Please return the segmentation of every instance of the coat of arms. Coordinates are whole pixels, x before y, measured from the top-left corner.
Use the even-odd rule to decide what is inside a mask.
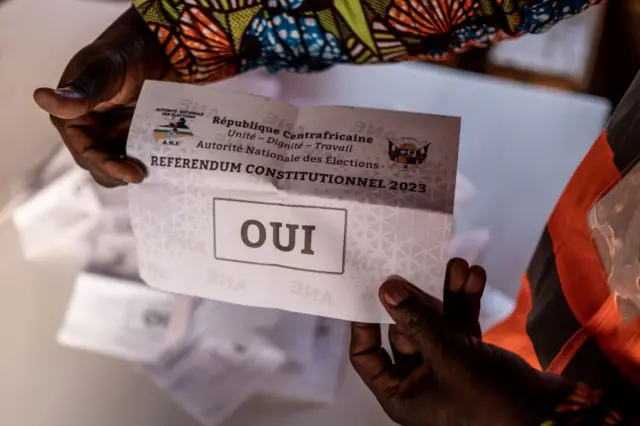
[[[417,142],[411,138],[405,138],[397,145],[392,141],[388,139],[389,147],[388,151],[390,160],[398,164],[402,164],[406,168],[410,165],[418,165],[423,164],[427,157],[428,149],[431,144],[430,143],[426,143],[419,147]]]

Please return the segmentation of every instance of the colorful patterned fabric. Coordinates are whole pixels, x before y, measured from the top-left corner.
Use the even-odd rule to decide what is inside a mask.
[[[603,402],[602,392],[598,390],[593,390],[583,383],[579,383],[568,397],[560,404],[556,408],[551,419],[542,423],[541,426],[612,426],[624,424],[621,417],[616,411],[608,409],[607,405]]]
[[[335,63],[354,63],[358,64],[418,59],[444,61],[452,52],[460,53],[474,46],[482,47],[510,37],[543,31],[560,20],[578,13],[602,0],[134,0],[135,5],[161,43],[179,75],[188,82],[213,81],[263,65],[274,71],[286,69],[304,72],[323,69]]]

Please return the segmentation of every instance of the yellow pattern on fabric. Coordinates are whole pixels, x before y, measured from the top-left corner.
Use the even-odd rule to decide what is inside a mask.
[[[338,38],[342,40],[346,40],[350,37],[355,36],[351,30],[350,26],[345,21],[340,14],[336,14],[333,10],[332,13],[336,22],[338,30]]]
[[[247,28],[256,15],[262,8],[260,5],[256,5],[256,6],[237,11],[229,14],[230,30],[236,51],[239,51],[243,36]]]
[[[396,39],[395,36],[389,33],[379,33],[377,32],[373,34],[376,41],[379,40],[385,41],[394,40]]]
[[[391,4],[391,0],[362,0],[365,4],[371,8],[371,10],[377,14],[379,18],[385,17],[390,4]]]
[[[160,4],[154,3],[148,10],[145,14],[145,18],[147,21],[165,24],[167,21],[164,16],[162,12]]]
[[[332,11],[328,9],[318,11],[318,21],[320,22],[320,26],[326,31],[330,33],[339,39],[341,38],[340,33],[338,29],[337,24],[334,18]]]
[[[351,29],[363,43],[373,51],[377,53],[377,46],[376,46],[369,28],[362,5],[360,1],[346,0],[334,0],[334,6]]]
[[[375,14],[371,9],[370,7],[369,7],[365,4],[363,7],[363,8],[367,22],[371,23],[372,22],[377,18]]]
[[[355,36],[351,36],[345,40],[345,45],[349,50],[349,54],[354,63],[363,63],[373,56],[373,53]]]
[[[488,16],[492,16],[494,14],[495,10],[491,1],[492,0],[479,0],[480,6],[480,13]]]
[[[165,14],[168,14],[173,20],[178,20],[181,13],[184,8],[184,4],[179,0],[133,0],[133,3],[138,9],[146,21],[152,23],[157,23],[167,25],[171,23],[167,19]]]
[[[357,59],[357,63],[365,63],[369,62],[369,59],[373,57],[373,53],[371,51],[367,50],[365,50]]]
[[[228,23],[227,24],[226,14],[222,12],[212,12],[211,15],[217,20],[221,27],[225,29],[226,32],[229,32]]]
[[[520,11],[518,7],[518,0],[504,0],[501,6],[506,14],[507,20],[507,24],[511,32],[516,31],[517,26],[521,23],[521,15]]]

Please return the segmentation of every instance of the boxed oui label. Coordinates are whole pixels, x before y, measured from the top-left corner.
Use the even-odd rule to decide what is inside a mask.
[[[130,185],[130,209],[138,250],[140,274],[149,285],[164,290],[235,303],[281,309],[357,321],[386,322],[390,320],[378,302],[377,291],[382,281],[391,274],[400,274],[432,294],[440,297],[451,230],[460,126],[460,118],[349,107],[322,107],[300,108],[278,100],[185,84],[149,81],[145,84],[136,109],[127,146],[128,154],[145,163],[149,177],[140,185]]]

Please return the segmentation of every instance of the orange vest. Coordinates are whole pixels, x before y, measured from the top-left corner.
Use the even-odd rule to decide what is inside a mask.
[[[485,334],[486,341],[516,352],[533,366],[541,370],[561,374],[573,380],[585,382],[594,388],[608,390],[625,407],[635,409],[640,403],[640,317],[624,325],[609,286],[602,262],[587,221],[587,214],[593,205],[632,168],[640,161],[640,73],[612,117],[606,129],[598,138],[571,178],[547,223],[528,268],[523,277],[514,312],[506,319]]]

